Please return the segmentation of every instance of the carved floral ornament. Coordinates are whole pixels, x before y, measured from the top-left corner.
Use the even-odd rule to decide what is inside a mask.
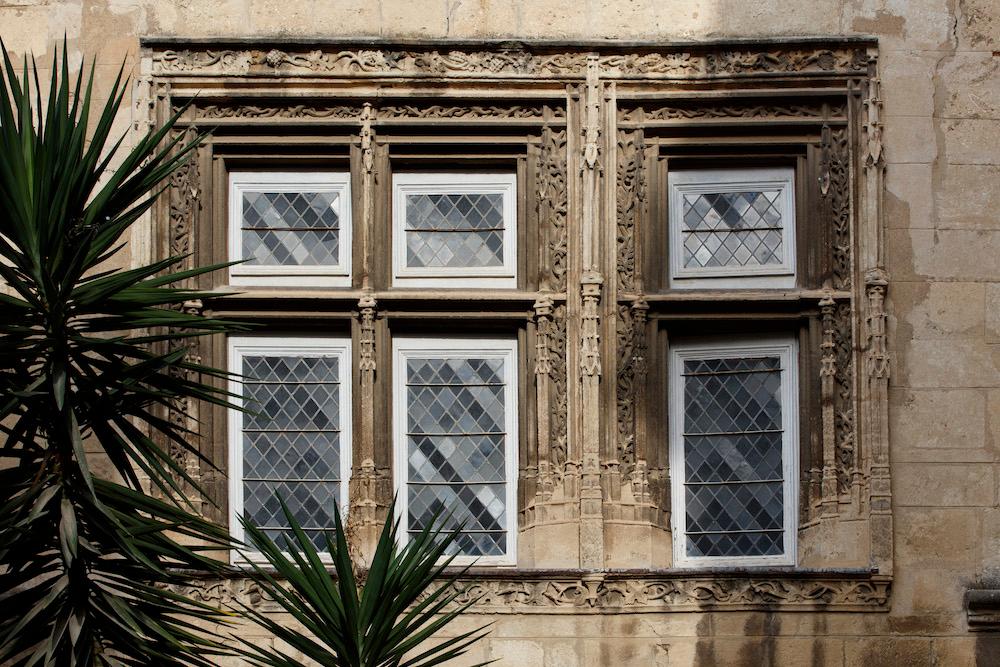
[[[766,73],[817,73],[846,74],[864,72],[868,62],[867,48],[861,45],[826,48],[721,49],[711,52],[696,52],[677,49],[648,53],[618,53],[606,54],[583,51],[551,53],[534,52],[519,46],[489,50],[446,48],[425,50],[380,48],[286,50],[282,49],[163,49],[153,55],[154,74],[254,75],[276,73],[340,76],[449,76],[527,78],[584,77],[590,57],[596,57],[603,78],[684,78],[745,76]]]
[[[888,604],[890,584],[887,579],[856,575],[838,575],[771,578],[747,576],[712,576],[668,577],[597,574],[583,576],[537,575],[525,571],[502,577],[465,577],[454,584],[460,594],[453,604],[460,605],[478,598],[470,613],[502,614],[507,613],[652,613],[691,612],[711,610],[730,611],[766,607],[792,610],[818,610],[858,612],[883,610]],[[250,579],[236,576],[229,579],[194,582],[179,592],[206,603],[225,606],[242,604],[266,612],[279,610]]]

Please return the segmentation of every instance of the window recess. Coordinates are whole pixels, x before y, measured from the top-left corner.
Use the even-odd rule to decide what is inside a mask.
[[[774,287],[794,287],[796,266],[794,168],[771,168],[673,170],[668,174],[669,207],[670,285],[675,288]]]
[[[283,286],[346,286],[350,284],[351,258],[351,211],[350,174],[346,172],[230,172],[229,177],[229,260],[244,262],[230,267],[230,282],[235,285]]]
[[[670,359],[670,448],[675,566],[711,566],[795,565],[797,498],[797,393],[796,342],[791,338],[776,338],[672,345]]]
[[[455,562],[513,565],[516,557],[517,393],[517,345],[515,339],[449,338],[402,338],[394,340],[394,381],[393,404],[395,479],[399,489],[397,509],[406,536],[424,529],[436,512],[442,514],[448,528],[463,528],[450,553],[459,555]]]
[[[279,494],[317,548],[322,552],[327,548],[323,532],[334,528],[334,505],[346,508],[351,455],[350,340],[345,338],[279,337],[232,337],[229,342],[229,368],[243,376],[241,381],[233,379],[229,389],[240,397],[233,400],[250,411],[230,410],[229,446],[230,486],[230,529],[235,538],[243,540],[243,530],[237,517],[243,516],[276,539],[291,534],[278,500]]]

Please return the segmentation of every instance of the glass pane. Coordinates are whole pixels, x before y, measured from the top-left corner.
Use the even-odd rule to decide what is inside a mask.
[[[416,268],[449,267],[479,267],[502,266],[504,257],[503,240],[503,195],[499,193],[477,194],[411,194],[406,196],[405,231],[407,253],[406,266]]]
[[[252,412],[243,415],[244,512],[250,521],[263,528],[274,538],[286,532],[282,530],[287,524],[276,495],[280,495],[318,548],[326,549],[322,531],[333,527],[333,506],[339,500],[341,452],[339,391],[340,387],[340,359],[334,356],[298,356],[280,354],[245,356],[243,362],[245,407]]]
[[[683,198],[683,221],[682,232],[684,252],[684,266],[697,268],[733,266],[737,267],[779,265],[783,262],[783,217],[780,210],[780,190],[721,193],[684,193]]]
[[[243,199],[242,256],[250,265],[309,266],[339,264],[340,220],[339,209],[341,196],[335,192],[244,192]]]
[[[408,358],[406,366],[408,485],[408,530],[418,531],[428,524],[436,513],[441,513],[451,527],[462,527],[463,533],[454,552],[472,556],[504,554],[506,549],[506,452],[504,375],[503,360],[471,357],[452,357],[444,359]]]
[[[780,357],[724,358],[686,360],[683,367],[684,389],[685,522],[687,555],[692,556],[756,556],[781,554],[783,550],[784,488],[782,451],[783,447]]]

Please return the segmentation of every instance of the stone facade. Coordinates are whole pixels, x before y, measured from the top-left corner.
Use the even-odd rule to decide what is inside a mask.
[[[734,573],[686,575],[668,568],[669,540],[637,507],[657,480],[637,474],[639,503],[603,511],[600,473],[573,491],[579,523],[546,525],[563,510],[554,501],[523,507],[522,526],[535,522],[549,531],[530,556],[535,568],[506,575],[483,571],[469,583],[487,596],[465,625],[495,618],[494,632],[470,655],[470,661],[498,658],[501,665],[1000,665],[996,596],[977,590],[1000,587],[1000,228],[1000,148],[1000,12],[991,0],[915,0],[904,3],[845,0],[821,2],[646,1],[368,1],[250,0],[159,2],[151,0],[15,1],[0,5],[0,34],[15,55],[33,52],[43,64],[64,32],[74,53],[97,57],[98,86],[107,85],[124,57],[136,80],[134,115],[120,118],[122,129],[145,127],[178,86],[192,92],[213,76],[252,74],[255,67],[292,78],[318,63],[336,75],[339,61],[306,42],[376,36],[381,42],[404,41],[409,51],[430,40],[638,40],[660,44],[689,40],[743,40],[742,52],[834,51],[833,64],[819,68],[881,83],[875,90],[866,87],[857,120],[868,135],[857,140],[856,231],[873,239],[854,256],[856,324],[865,339],[857,348],[858,378],[888,378],[859,392],[858,426],[864,447],[887,428],[888,460],[875,466],[856,511],[866,519],[818,522],[815,568],[790,577]],[[574,316],[570,377],[581,386],[568,402],[592,400],[619,415],[625,408],[613,388],[630,379],[617,372],[597,377],[587,369],[615,363],[621,351],[609,341],[618,313],[605,309],[614,292],[636,293],[627,276],[601,282],[578,266],[551,271],[548,292],[575,287]],[[577,75],[582,104],[595,100],[587,84],[652,71],[649,61],[625,62],[597,47],[551,47],[574,56],[532,64],[531,77]],[[610,442],[631,437],[616,418],[592,423],[552,424],[582,442],[579,464],[597,466]],[[152,223],[134,237],[123,262],[144,261],[177,242]],[[526,303],[533,323],[567,350],[560,301]],[[184,223],[185,199],[197,196],[198,175],[182,173],[162,217]],[[236,580],[193,587],[207,600],[256,599],[244,581]],[[359,325],[377,348],[376,303],[354,300]],[[801,34],[874,39],[833,47],[783,40]],[[270,110],[257,104],[256,116],[337,117],[337,109]],[[628,142],[606,168],[630,191]],[[628,207],[601,212],[578,211],[572,199],[563,215],[634,219]],[[224,124],[233,110],[207,103],[192,111]],[[413,111],[344,109],[344,118],[354,122],[365,114],[412,115]],[[831,468],[833,514],[848,513],[841,505],[835,460]],[[564,149],[563,120],[557,119],[545,139]],[[633,451],[617,461],[629,475],[641,468]],[[616,270],[629,265],[630,250],[615,248]],[[376,516],[380,492],[373,471],[370,512]],[[647,317],[637,298],[622,317]],[[633,119],[622,106],[617,121],[624,130]],[[571,174],[587,168],[584,147]],[[597,60],[597,78],[588,79],[588,58]],[[575,553],[574,563],[559,562],[559,550]],[[377,440],[369,423],[357,437]],[[860,173],[874,164],[880,169],[877,179]],[[538,395],[563,401],[556,387]],[[531,111],[522,111],[517,122],[532,123]],[[460,114],[437,108],[432,117]],[[664,52],[691,51],[665,44]]]

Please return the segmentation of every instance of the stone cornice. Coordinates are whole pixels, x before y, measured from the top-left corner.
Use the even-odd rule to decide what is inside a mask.
[[[470,613],[496,614],[501,613],[653,613],[752,610],[875,612],[887,611],[891,578],[857,570],[763,571],[737,570],[688,571],[680,570],[551,570],[477,569],[464,574],[456,587],[460,590],[457,605],[478,598]],[[210,604],[229,605],[237,602],[266,611],[276,610],[276,606],[264,598],[257,586],[237,570],[231,578],[193,581],[182,592]]]
[[[350,40],[264,40],[145,38],[141,44],[152,52],[153,74],[163,76],[310,76],[364,78],[373,77],[527,79],[585,79],[589,62],[598,66],[602,79],[704,79],[778,75],[807,76],[824,75],[841,76],[866,73],[874,41],[866,38],[792,38],[766,41],[742,40],[673,43],[623,42],[427,41],[354,39]]]

